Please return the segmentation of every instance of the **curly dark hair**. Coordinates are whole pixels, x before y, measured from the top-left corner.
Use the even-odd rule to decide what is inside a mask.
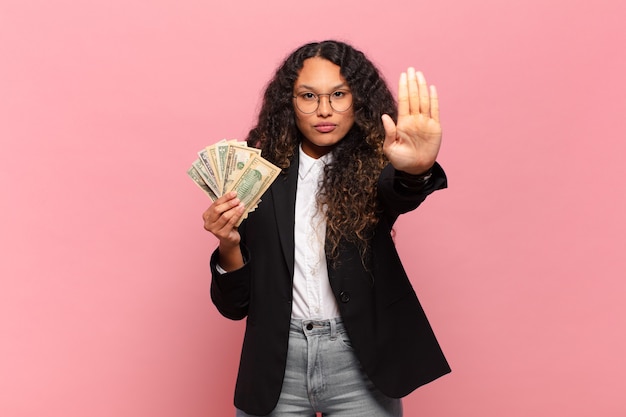
[[[324,58],[340,67],[340,72],[352,91],[355,122],[349,133],[334,148],[332,161],[325,169],[323,182],[317,198],[319,206],[325,208],[327,222],[326,235],[326,252],[331,260],[336,260],[340,241],[345,239],[358,245],[364,257],[369,236],[378,221],[377,182],[380,173],[388,161],[381,150],[385,135],[381,117],[385,113],[397,120],[396,103],[386,83],[373,63],[361,52],[343,42],[328,40],[323,42],[306,44],[290,54],[278,69],[266,88],[257,124],[249,133],[247,139],[248,145],[260,148],[264,157],[286,171],[303,136],[296,125],[296,116],[292,99],[294,85],[306,59],[316,57]]]

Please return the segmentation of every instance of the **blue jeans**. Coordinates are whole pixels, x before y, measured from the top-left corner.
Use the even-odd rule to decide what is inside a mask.
[[[292,319],[291,323],[286,371],[278,404],[268,416],[273,417],[301,416],[314,417],[317,411],[326,417],[402,417],[402,404],[400,399],[389,398],[376,389],[361,368],[360,364],[353,351],[343,325],[340,319],[317,321]],[[252,417],[241,410],[237,410],[236,417]]]

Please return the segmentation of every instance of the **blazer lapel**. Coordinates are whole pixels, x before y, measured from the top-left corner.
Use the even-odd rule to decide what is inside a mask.
[[[295,201],[297,185],[299,158],[297,151],[286,174],[278,177],[273,185],[270,189],[273,197],[275,214],[279,237],[283,251],[284,258],[289,270],[291,278],[293,277],[294,269],[294,253],[295,249],[294,234],[295,212]]]

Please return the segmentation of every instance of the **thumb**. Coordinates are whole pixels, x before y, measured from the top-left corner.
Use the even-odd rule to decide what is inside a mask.
[[[387,144],[394,141],[396,137],[396,126],[392,118],[387,114],[383,114],[381,118],[385,132],[385,144]]]

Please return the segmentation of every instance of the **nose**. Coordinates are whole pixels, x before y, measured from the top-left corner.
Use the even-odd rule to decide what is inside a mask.
[[[319,95],[318,98],[319,101],[318,106],[317,112],[318,116],[322,117],[326,117],[331,115],[333,111],[330,102],[330,95]]]

